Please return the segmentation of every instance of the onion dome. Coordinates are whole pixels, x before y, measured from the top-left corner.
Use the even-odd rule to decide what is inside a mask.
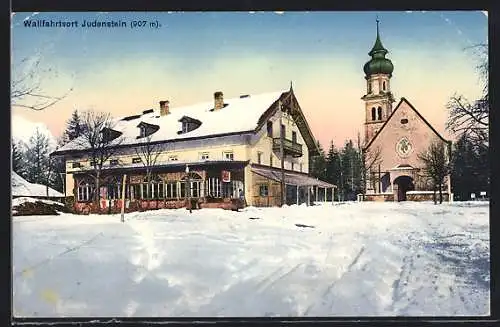
[[[385,74],[392,75],[394,67],[391,61],[384,56],[389,52],[383,47],[379,34],[379,21],[377,18],[377,35],[375,43],[372,49],[368,54],[373,58],[365,64],[363,69],[367,77],[374,74]]]

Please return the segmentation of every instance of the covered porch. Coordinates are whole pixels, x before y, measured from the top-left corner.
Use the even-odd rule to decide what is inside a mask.
[[[163,208],[190,208],[217,207],[229,209],[236,207],[243,207],[243,203],[236,203],[240,198],[240,190],[244,190],[244,168],[248,162],[238,161],[204,161],[185,163],[175,162],[147,168],[139,165],[122,166],[103,169],[97,200],[100,208],[95,208],[96,200],[96,193],[95,180],[88,171],[75,174],[75,210],[79,212],[90,211],[88,212],[102,211],[110,213],[119,211],[122,206],[124,195],[126,211],[132,211]]]
[[[326,202],[328,198],[333,202],[335,190],[336,186],[319,180],[308,175],[286,171],[284,174],[285,194],[285,199],[284,203],[288,205],[297,205],[304,204],[311,205],[315,202]],[[277,169],[258,167],[252,167],[252,172],[256,178],[254,178],[254,185],[258,187],[259,192],[253,195],[254,205],[259,206],[272,206],[281,204],[281,187],[282,175],[281,171]],[[268,192],[261,192],[261,188],[266,188]],[[266,187],[266,182],[270,186]],[[274,201],[269,199],[274,197]]]

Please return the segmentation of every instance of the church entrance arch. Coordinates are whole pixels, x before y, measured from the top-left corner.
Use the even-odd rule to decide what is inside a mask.
[[[396,198],[398,202],[401,201],[406,201],[406,192],[411,191],[415,189],[414,184],[413,178],[409,176],[405,175],[402,175],[398,177],[393,182],[396,187]]]

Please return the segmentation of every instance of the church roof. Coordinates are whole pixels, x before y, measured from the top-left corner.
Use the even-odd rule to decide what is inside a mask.
[[[434,128],[418,111],[406,98],[402,97],[400,101],[394,110],[393,110],[391,114],[378,131],[370,141],[370,142],[362,149],[366,151],[380,134],[385,127],[399,108],[404,101],[418,116],[442,141],[446,143],[450,143],[452,141],[447,140],[438,133]]]

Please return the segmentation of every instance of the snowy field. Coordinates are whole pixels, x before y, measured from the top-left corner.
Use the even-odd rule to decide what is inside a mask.
[[[486,201],[437,205],[426,203],[367,203],[325,204],[311,207],[261,208],[247,208],[240,212],[206,209],[190,213],[184,209],[155,211],[126,214],[126,223],[121,223],[119,215],[105,216],[80,216],[74,215],[13,217],[13,313],[18,317],[69,316],[118,316],[123,317],[180,316],[203,317],[214,316],[384,316],[489,315],[489,205]]]

